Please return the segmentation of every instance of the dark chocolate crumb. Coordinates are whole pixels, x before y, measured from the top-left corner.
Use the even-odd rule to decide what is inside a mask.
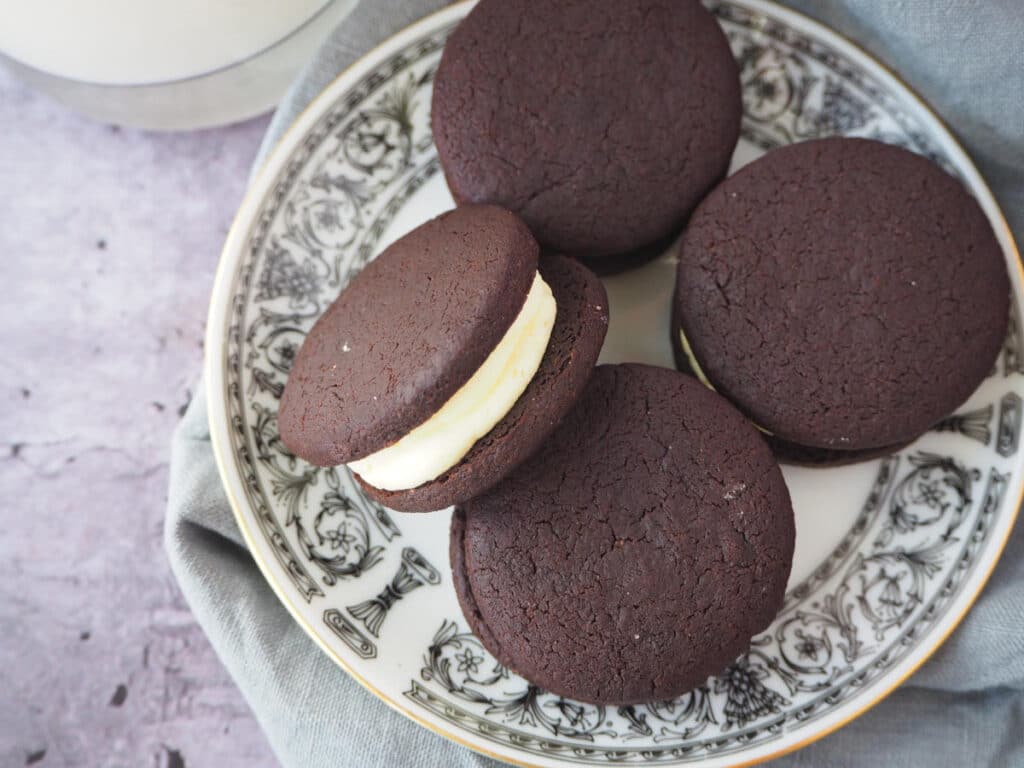
[[[128,691],[127,687],[123,684],[119,684],[116,689],[109,702],[109,706],[118,707],[122,706],[127,697]]]
[[[96,243],[96,247],[100,250],[106,250],[107,246],[106,240],[101,238]]]
[[[186,389],[185,402],[179,408],[177,412],[179,417],[183,417],[188,408],[193,396],[191,389]]]
[[[18,458],[20,455],[22,450],[25,446],[25,444],[21,442],[15,442],[10,445],[10,458]]]
[[[185,768],[185,760],[179,751],[164,744],[164,748],[167,754],[166,768]]]
[[[33,765],[42,761],[46,754],[46,749],[45,748],[28,753],[25,764],[26,766]]]
[[[29,399],[32,393],[30,389],[23,386],[20,390],[23,399]]]
[[[91,637],[91,632],[88,630],[84,630],[80,632],[79,639],[81,641],[88,641]]]
[[[158,401],[152,401],[151,404],[154,409],[159,412],[165,411],[166,407],[164,404]]]

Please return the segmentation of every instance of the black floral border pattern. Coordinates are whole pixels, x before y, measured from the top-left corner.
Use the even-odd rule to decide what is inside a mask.
[[[737,751],[778,737],[827,715],[836,705],[870,686],[906,655],[952,601],[977,562],[977,554],[987,540],[1010,477],[990,468],[980,500],[972,490],[983,475],[949,458],[921,452],[909,456],[910,471],[893,483],[894,470],[882,469],[867,504],[877,536],[871,546],[857,553],[840,580],[801,605],[788,605],[768,633],[756,638],[750,651],[716,679],[676,700],[616,710],[629,726],[628,731],[615,730],[604,709],[559,698],[509,675],[468,631],[459,631],[457,619],[443,622],[425,656],[421,682],[413,679],[405,697],[456,725],[517,749],[579,762],[684,762]],[[918,536],[912,548],[890,547],[895,531]],[[628,742],[642,736],[656,743],[633,748]],[[941,576],[941,584],[933,585],[926,603],[925,584]],[[599,737],[619,741],[621,747],[595,743]],[[710,726],[718,726],[714,737],[698,738]],[[866,623],[873,627],[874,638],[861,636]],[[851,618],[854,611],[861,613],[860,627]],[[885,637],[888,641],[884,648],[871,645]],[[814,694],[797,703],[797,693]],[[532,732],[510,725],[532,725]],[[661,744],[675,736],[684,740]]]
[[[834,574],[857,551],[857,547],[867,534],[870,527],[882,510],[883,502],[894,482],[899,464],[899,456],[890,456],[881,461],[876,478],[861,511],[851,527],[840,542],[817,568],[805,579],[785,595],[783,612],[801,602]]]
[[[351,117],[371,123],[381,112],[402,107],[388,102],[402,95],[377,98],[376,108],[367,101],[414,64],[439,52],[453,25],[426,35],[364,77],[318,121],[277,179],[260,215],[235,276],[225,365],[232,443],[247,496],[261,528],[277,558],[307,602],[326,593],[293,550],[270,501],[257,470],[261,448],[247,422],[242,387],[243,349],[251,360],[254,342],[252,327],[242,336],[243,317],[252,297],[271,296],[273,285],[257,272],[274,221],[291,200],[295,185],[320,147]],[[825,715],[841,699],[864,687],[895,662],[900,650],[895,645],[879,656],[885,663],[847,681],[844,695],[823,695],[794,714],[777,715],[786,698],[760,684],[758,676],[763,674],[756,646],[750,654],[756,661],[740,660],[719,685],[744,692],[733,704],[740,726],[751,711],[768,716],[754,728],[738,727],[719,738],[646,748],[603,748],[545,738],[484,719],[437,695],[414,679],[406,696],[444,719],[499,743],[546,755],[556,754],[580,761],[687,761],[699,754],[721,754],[781,735],[787,723],[799,725]],[[726,26],[746,27],[747,37],[773,40],[835,71],[838,81],[817,86],[833,89],[822,97],[831,107],[803,124],[792,140],[839,131],[855,133],[869,124],[870,105],[884,104],[888,115],[904,132],[902,143],[951,167],[902,109],[896,99],[867,74],[822,44],[776,21],[730,3],[708,3]],[[787,597],[787,608],[826,581],[853,556],[895,481],[895,458],[882,464],[872,492],[857,522],[823,564]],[[349,262],[349,270],[358,270],[372,252],[374,244],[407,197],[437,170],[436,159],[415,168],[412,177],[368,225],[363,225],[366,236]],[[974,533],[959,555],[961,577],[970,569],[998,506],[1000,482],[1005,490],[1006,478],[992,472]],[[546,720],[537,708],[545,693],[535,689],[509,711],[534,714],[556,736],[579,736],[558,722],[586,722],[586,713],[571,701],[548,702],[560,715]],[[1009,397],[1003,399],[999,420],[1001,456],[1016,451],[1020,429],[1020,404]],[[952,577],[899,641],[904,651],[925,626],[936,620],[957,589]],[[781,143],[770,119],[758,122],[747,102],[744,137],[766,148]],[[326,175],[318,181],[341,194],[358,212],[367,190],[347,179]],[[1011,332],[1003,358],[1004,375],[1020,369],[1024,339]],[[388,143],[388,136],[376,135],[371,124],[354,145],[340,146],[338,152],[374,153],[373,141]],[[311,292],[310,276],[284,263],[288,289],[300,297]],[[624,739],[647,738],[651,713],[619,711],[634,726]],[[698,696],[683,708],[684,716],[711,717],[706,700]],[[806,98],[814,80],[797,75],[788,98]],[[291,332],[301,316],[296,312],[278,317],[275,332]],[[968,419],[945,426],[978,440],[979,428]],[[279,395],[276,381],[252,373],[249,384]],[[737,51],[742,65],[757,67],[757,50]],[[332,611],[325,612],[325,622],[340,636],[345,630]],[[841,86],[847,80],[871,98],[866,102]],[[341,288],[340,262],[334,268],[331,287]],[[428,135],[413,142],[420,152],[430,146]],[[381,557],[367,545],[363,553],[369,553],[369,567]],[[892,134],[867,134],[890,142],[900,138]],[[411,151],[398,136],[397,153]],[[591,735],[608,736],[595,722]],[[306,487],[288,488],[287,494],[303,493]],[[793,55],[790,65],[800,66],[799,56]],[[275,447],[277,458],[288,456]],[[376,653],[371,643],[365,653]],[[373,173],[372,163],[363,169]]]
[[[293,548],[269,500],[281,495],[265,487],[258,467],[267,468],[274,454],[292,460],[276,442],[276,434],[267,434],[267,425],[259,423],[261,414],[254,412],[256,422],[250,422],[242,373],[254,357],[256,325],[294,324],[319,314],[319,308],[313,308],[311,315],[270,313],[264,310],[255,324],[244,328],[245,310],[254,299],[274,299],[280,295],[263,279],[261,256],[271,243],[270,234],[275,221],[287,206],[295,188],[319,150],[346,121],[373,119],[375,112],[365,107],[367,101],[391,84],[395,78],[433,54],[439,54],[454,24],[434,31],[393,56],[364,77],[318,120],[275,180],[246,245],[245,253],[231,282],[236,287],[232,297],[224,369],[233,456],[249,502],[261,530],[278,561],[306,602],[325,595],[324,589],[311,574]],[[357,270],[372,252],[373,244],[400,206],[401,201],[436,170],[436,160],[425,169],[418,169],[411,184],[385,207],[384,213],[367,231],[367,235],[349,269]],[[250,385],[280,397],[281,385],[259,370],[252,372]],[[350,201],[358,201],[363,190],[345,180],[328,177],[313,180],[311,184],[347,186],[343,191]],[[292,494],[303,493],[318,479],[316,471],[306,470],[291,478]],[[316,293],[290,275],[289,288],[300,297]],[[335,294],[340,288],[340,265],[336,266]],[[394,529],[391,538],[399,533],[392,522],[383,525]],[[272,452],[264,447],[274,443]],[[304,533],[299,532],[300,547]],[[337,492],[337,480],[331,486]],[[372,165],[361,169],[373,171]],[[373,563],[380,558],[374,553]]]
[[[878,106],[901,128],[903,137],[891,134],[872,134],[873,138],[903,145],[928,157],[956,175],[956,169],[930,137],[904,110],[898,97],[886,89],[866,71],[824,43],[779,20],[738,3],[703,0],[727,31],[738,31],[748,39],[769,39],[784,47],[790,60],[799,67],[802,56],[811,59],[831,71],[837,79],[825,84],[824,106],[832,109],[814,115],[809,130],[799,131],[787,138],[800,140],[839,132],[857,134],[866,125],[871,103]],[[798,99],[806,97],[808,89],[814,85],[812,77],[794,84],[793,95]],[[844,83],[850,83],[870,99],[867,103],[844,89]],[[757,119],[752,109],[748,92],[745,96],[745,115],[763,124],[765,120]],[[731,40],[741,66],[749,63],[749,55],[741,48],[736,50],[735,40]]]

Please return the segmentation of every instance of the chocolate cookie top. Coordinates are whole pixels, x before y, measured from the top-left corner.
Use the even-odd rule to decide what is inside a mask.
[[[703,201],[691,219],[681,247],[675,311],[697,361],[712,384],[758,424],[785,441],[826,449],[872,449],[910,441],[961,404],[990,371],[1007,330],[1010,287],[1003,254],[983,211],[960,183],[928,160],[903,149],[868,140],[835,138],[800,143],[772,151],[724,181]]]
[[[457,594],[470,626],[498,660],[545,689],[572,698],[605,704],[637,703],[680,695],[724,668],[772,621],[782,602],[794,548],[794,521],[788,493],[778,466],[758,433],[732,406],[691,378],[666,369],[637,365],[598,366],[578,403],[539,451],[495,488],[462,506],[453,518],[451,552]]]
[[[536,373],[525,391],[502,421],[477,442],[461,462],[433,481],[409,490],[388,492],[361,482],[365,494],[394,510],[422,512],[442,509],[474,497],[499,481],[535,452],[580,396],[598,358],[608,326],[608,301],[604,287],[594,274],[574,260],[558,256],[546,256],[541,259],[539,271],[553,292],[557,306],[557,314],[547,349]]]
[[[816,467],[827,467],[842,466],[881,458],[897,452],[906,447],[907,443],[898,444],[861,450],[846,450],[809,447],[785,441],[773,435],[764,435],[767,443],[778,461],[782,464]],[[679,332],[678,303],[674,296],[671,325],[671,339],[674,361],[679,371],[697,377],[697,373],[694,369],[682,345]]]
[[[441,215],[396,241],[360,272],[313,327],[297,355],[280,403],[278,419],[281,438],[290,451],[325,467],[359,459],[391,444],[435,413],[479,368],[511,326],[522,307],[537,270],[539,246],[522,221],[512,213],[494,206],[467,206]]]
[[[738,71],[725,36],[712,16],[697,0],[481,0],[450,36],[435,77],[432,112],[434,138],[449,186],[457,202],[495,202],[520,214],[546,250],[590,257],[623,253],[657,241],[679,228],[706,191],[725,174],[738,137],[741,109]]]

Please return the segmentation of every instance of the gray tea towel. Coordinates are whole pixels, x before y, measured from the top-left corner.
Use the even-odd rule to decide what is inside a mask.
[[[359,686],[319,650],[277,600],[245,548],[220,484],[211,449],[204,398],[195,399],[174,437],[165,545],[177,578],[197,618],[254,711],[282,765],[292,768],[497,765],[408,721]],[[987,587],[969,615],[940,651],[896,693],[858,720],[833,735],[775,763],[786,766],[924,766],[928,768],[1024,765],[1024,526],[1019,526]],[[1020,242],[1024,239],[1024,5],[1019,0],[953,1],[917,0],[795,0],[791,4],[854,39],[894,69],[932,103],[963,141],[993,188]],[[260,159],[304,106],[344,68],[383,39],[443,4],[437,0],[362,0],[306,69],[277,112],[260,153]]]

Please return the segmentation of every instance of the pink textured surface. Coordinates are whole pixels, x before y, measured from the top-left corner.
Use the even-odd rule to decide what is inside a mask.
[[[172,578],[161,547],[170,433],[189,399],[200,369],[206,306],[221,245],[245,187],[249,166],[266,126],[265,118],[218,130],[172,135],[145,133],[96,124],[72,114],[0,71],[0,283],[6,291],[0,309],[4,339],[0,370],[0,766],[272,766],[275,762],[252,715],[199,629]]]

